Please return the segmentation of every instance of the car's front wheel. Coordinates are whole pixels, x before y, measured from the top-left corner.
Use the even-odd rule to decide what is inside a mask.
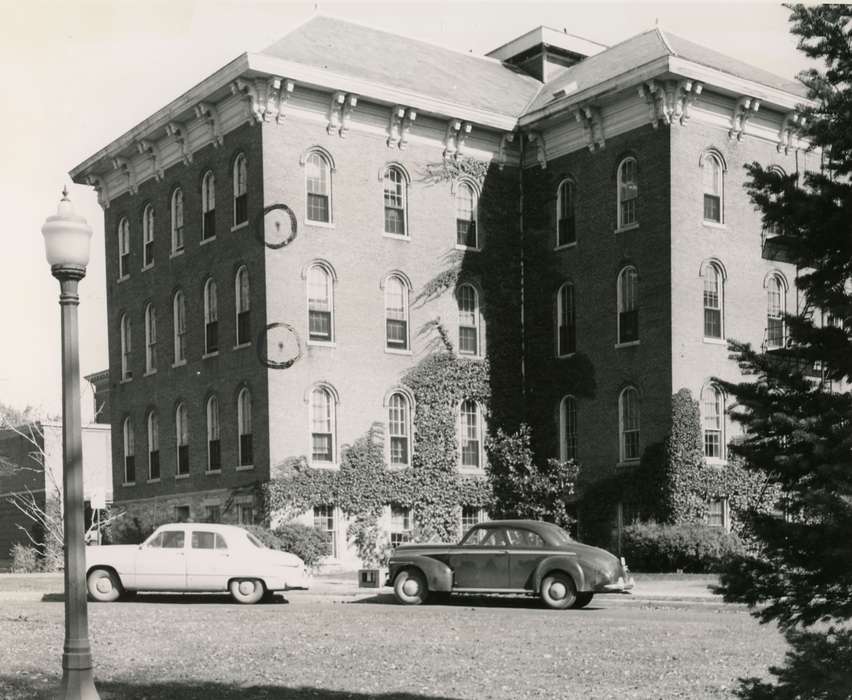
[[[415,569],[406,569],[398,573],[394,581],[394,593],[398,602],[409,605],[418,605],[426,601],[428,594],[428,590],[425,578],[421,572]]]
[[[559,572],[547,575],[543,580],[541,586],[541,597],[544,603],[549,607],[555,609],[566,609],[573,606],[577,599],[577,594],[576,587],[571,577],[566,574]]]
[[[572,608],[577,609],[583,608],[589,604],[593,598],[594,594],[593,592],[578,592],[576,595],[576,599],[572,607]]]
[[[229,591],[234,600],[242,604],[254,604],[261,600],[265,593],[265,589],[264,585],[260,580],[254,579],[233,579],[229,585]]]
[[[102,602],[113,602],[118,599],[122,592],[122,588],[119,580],[116,574],[111,570],[104,568],[96,568],[89,573],[87,579],[87,586],[89,594],[94,600]]]

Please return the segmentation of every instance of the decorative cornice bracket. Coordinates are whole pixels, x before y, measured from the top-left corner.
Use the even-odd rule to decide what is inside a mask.
[[[342,124],[342,112],[344,104],[346,100],[346,93],[338,91],[333,93],[331,98],[328,119],[327,132],[330,136],[335,133],[339,134]]]
[[[272,111],[275,115],[277,124],[281,124],[286,115],[285,110],[288,101],[295,88],[295,84],[293,80],[281,78],[274,78],[270,80],[272,86],[271,95],[271,99],[273,107]]]
[[[404,150],[408,144],[408,140],[413,123],[417,117],[417,111],[411,108],[407,108],[404,119],[403,118],[399,144],[399,149]]]
[[[118,156],[112,159],[113,168],[121,172],[127,179],[128,188],[131,194],[134,195],[138,193],[138,186],[136,170],[129,158]]]
[[[352,114],[358,102],[358,97],[353,94],[347,94],[341,109],[339,136],[345,139],[348,132]]]
[[[388,148],[399,147],[402,136],[402,124],[406,114],[406,110],[403,106],[395,105],[390,112],[390,117],[388,127],[388,137],[386,143]]]
[[[704,85],[700,81],[684,80],[679,82],[676,112],[679,117],[679,123],[685,126],[689,119],[691,107],[695,104],[702,93]]]
[[[731,123],[731,128],[729,131],[729,139],[741,140],[746,128],[747,123],[751,116],[759,110],[760,102],[758,99],[748,96],[741,96],[737,101],[732,112]]]
[[[784,118],[778,137],[777,151],[780,153],[788,154],[791,148],[795,149],[796,132],[805,126],[806,121],[803,116],[796,112],[789,112]]]
[[[99,176],[90,174],[86,176],[87,183],[94,188],[96,192],[99,205],[104,209],[109,208],[110,204],[108,189],[105,180]]]
[[[238,77],[230,86],[232,94],[241,96],[245,99],[246,105],[246,118],[249,124],[260,123],[264,118],[264,111],[256,86],[259,83],[263,84],[263,79],[255,80],[253,83]]]
[[[213,103],[203,102],[199,102],[194,109],[195,113],[198,118],[204,120],[210,125],[212,142],[215,148],[223,144],[224,137],[221,126],[221,121],[218,109]]]
[[[443,159],[451,157],[456,158],[462,153],[467,136],[472,132],[472,125],[468,122],[464,122],[458,119],[451,119],[447,124],[444,141]]]
[[[673,80],[659,82],[654,80],[650,80],[639,86],[639,95],[647,102],[649,109],[649,119],[652,125],[656,130],[661,122],[666,125],[670,125],[676,122],[685,126],[689,119],[691,106],[695,104],[703,91],[703,83],[691,80],[671,81]]]
[[[509,132],[502,135],[497,158],[498,168],[502,171],[506,163],[507,157],[507,144],[513,142],[515,136],[514,132]]]
[[[576,121],[582,124],[586,133],[589,151],[605,148],[605,139],[603,127],[603,118],[599,107],[588,105],[581,105],[574,113]]]
[[[147,155],[151,160],[151,165],[155,181],[159,182],[164,179],[164,172],[157,142],[146,139],[140,139],[136,144],[138,152],[142,155]]]
[[[528,141],[535,145],[537,159],[542,169],[547,169],[547,161],[546,146],[543,134],[537,131],[530,131],[528,134]]]
[[[182,161],[184,165],[189,165],[193,159],[192,153],[187,142],[186,133],[184,127],[180,124],[176,122],[171,122],[166,125],[166,133],[173,137],[180,149]]]

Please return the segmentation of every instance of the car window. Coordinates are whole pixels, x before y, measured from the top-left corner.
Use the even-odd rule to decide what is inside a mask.
[[[215,538],[215,547],[217,550],[222,549],[227,549],[227,545],[224,538],[220,533],[216,533]]]
[[[151,547],[161,548],[163,539],[163,532],[159,532],[157,535],[147,541],[146,546]]]
[[[192,531],[191,548],[196,549],[214,549],[215,545],[215,533],[206,531]]]
[[[511,546],[519,548],[543,548],[546,544],[541,536],[529,530],[517,528],[511,528],[506,531]]]
[[[484,540],[489,535],[489,531],[484,528],[473,528],[461,543],[462,546],[482,546]]]
[[[185,535],[184,531],[180,530],[167,531],[162,532],[162,548],[184,548]]]
[[[265,548],[265,545],[256,537],[252,534],[248,532],[245,533],[250,542],[255,546],[259,548]]]
[[[508,546],[505,531],[500,528],[476,528],[472,530],[461,544],[466,546],[503,547]]]

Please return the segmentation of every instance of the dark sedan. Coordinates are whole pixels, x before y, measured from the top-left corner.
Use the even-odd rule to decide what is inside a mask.
[[[415,605],[424,602],[430,593],[506,593],[539,595],[546,605],[554,609],[582,608],[590,602],[595,594],[627,591],[634,586],[625,562],[605,550],[576,542],[561,528],[553,524],[529,520],[495,520],[471,527],[458,545],[436,544],[405,544],[395,549],[390,559],[387,585],[393,586],[396,599],[401,603]]]

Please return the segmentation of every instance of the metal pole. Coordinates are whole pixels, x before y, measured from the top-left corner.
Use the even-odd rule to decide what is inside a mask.
[[[64,533],[65,636],[62,661],[63,675],[58,699],[63,700],[99,700],[93,677],[91,651],[88,636],[86,571],[84,533],[81,415],[79,388],[79,368],[77,308],[79,304],[78,283],[85,275],[85,267],[69,265],[54,265],[51,272],[60,282],[60,299],[62,326],[63,467],[64,510],[63,515]]]

